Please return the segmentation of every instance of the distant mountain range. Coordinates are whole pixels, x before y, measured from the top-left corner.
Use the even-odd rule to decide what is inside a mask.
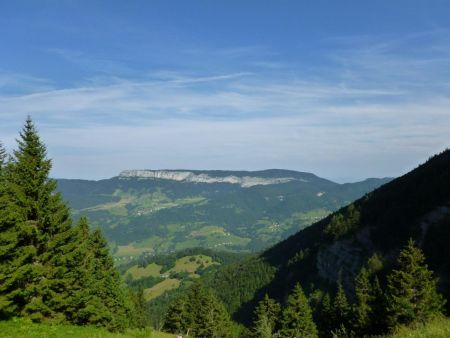
[[[144,254],[161,254],[192,247],[202,247],[222,250],[241,251],[254,251],[266,248],[307,226],[325,217],[332,212],[389,181],[389,178],[367,180],[355,183],[339,184],[319,177],[314,174],[287,170],[272,169],[261,171],[213,171],[191,170],[128,170],[113,178],[98,181],[63,179],[58,179],[58,189],[69,203],[75,216],[87,215],[93,226],[100,226],[111,243],[116,258],[124,260]]]

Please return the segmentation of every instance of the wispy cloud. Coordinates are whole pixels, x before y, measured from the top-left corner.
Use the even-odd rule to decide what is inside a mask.
[[[3,96],[10,95],[22,95],[27,93],[47,91],[53,89],[52,81],[48,79],[41,78],[25,74],[16,73],[12,73],[0,70],[0,92]]]
[[[111,74],[97,74],[70,88],[52,88],[49,81],[22,76],[11,82],[14,76],[0,73],[0,87],[22,86],[22,94],[11,95],[5,90],[0,96],[0,131],[8,144],[12,144],[11,121],[21,120],[27,114],[31,114],[38,122],[55,160],[55,175],[64,176],[103,177],[113,175],[125,167],[194,168],[214,168],[251,169],[279,167],[314,171],[327,177],[343,179],[396,175],[433,153],[447,146],[450,132],[450,51],[446,35],[438,32],[408,37],[408,41],[395,39],[378,42],[374,40],[357,38],[334,42],[342,45],[325,57],[330,61],[309,77],[298,71],[298,65],[270,60],[261,62],[260,66],[226,72],[160,69],[152,69],[137,77],[118,74],[109,66]],[[216,52],[217,60],[261,55],[261,48],[240,49]],[[426,43],[427,52],[421,51],[417,39]],[[87,159],[88,166],[81,168],[80,157]],[[397,48],[401,44],[412,44],[410,48]],[[206,51],[191,50],[200,55]],[[92,60],[85,59],[87,64],[92,65]]]

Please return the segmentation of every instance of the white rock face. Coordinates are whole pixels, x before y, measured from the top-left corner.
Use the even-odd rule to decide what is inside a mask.
[[[220,183],[239,184],[241,187],[246,188],[258,185],[266,185],[286,183],[295,179],[290,177],[280,178],[275,178],[253,177],[249,176],[239,177],[233,175],[220,177],[212,177],[206,174],[198,174],[188,171],[155,170],[125,170],[120,173],[119,178],[130,178],[161,179],[171,180],[183,182],[202,183]]]

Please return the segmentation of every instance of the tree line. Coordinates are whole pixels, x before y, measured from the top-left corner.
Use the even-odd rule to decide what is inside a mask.
[[[287,303],[283,310],[277,302],[266,295],[256,308],[253,326],[253,336],[261,338],[278,337],[367,337],[385,334],[394,330],[401,325],[410,325],[418,323],[425,323],[434,317],[443,314],[445,300],[437,291],[436,285],[437,281],[425,263],[425,257],[422,251],[410,240],[399,255],[396,268],[388,274],[385,288],[381,287],[379,279],[370,266],[362,267],[354,282],[354,293],[351,298],[355,301],[350,302],[341,283],[337,282],[337,291],[333,297],[326,293],[316,290],[306,297],[300,284],[296,285],[288,298]]]
[[[144,319],[140,308],[141,299],[125,287],[115,267],[105,239],[99,229],[91,230],[86,218],[81,218],[76,224],[72,224],[69,209],[56,190],[56,182],[48,177],[53,164],[47,157],[46,148],[39,136],[32,120],[28,118],[19,136],[17,148],[9,157],[0,143],[0,319],[4,320],[14,317],[26,317],[37,322],[70,323],[81,325],[88,324],[102,326],[112,330],[121,330],[129,326],[141,326]]]
[[[443,314],[445,300],[437,291],[437,281],[425,263],[425,256],[411,239],[399,254],[396,267],[388,275],[383,288],[376,273],[381,263],[375,254],[361,270],[354,280],[354,292],[349,298],[339,280],[334,295],[318,290],[313,291],[307,296],[299,282],[295,286],[283,306],[266,294],[254,310],[254,319],[251,329],[247,330],[232,323],[226,309],[211,290],[197,283],[190,289],[172,302],[166,314],[164,328],[168,332],[201,338],[214,337],[284,338],[290,337],[303,338],[328,337],[344,338],[377,336],[391,332],[400,326],[427,322],[431,319]]]

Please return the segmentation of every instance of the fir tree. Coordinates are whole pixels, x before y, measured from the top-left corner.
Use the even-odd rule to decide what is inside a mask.
[[[376,335],[378,335],[386,333],[387,324],[386,323],[386,302],[385,295],[381,287],[379,280],[376,275],[372,284],[372,301],[371,305],[372,309],[372,315],[370,333]]]
[[[111,330],[123,330],[127,325],[127,317],[131,315],[133,306],[132,306],[130,297],[127,293],[111,258],[107,244],[100,230],[96,229],[91,233],[89,239],[90,261],[87,284],[90,286],[84,291],[87,293],[85,297],[88,299],[86,307],[80,311],[80,315],[89,323],[104,326]]]
[[[390,327],[395,327],[401,324],[410,324],[416,322],[425,322],[433,316],[441,313],[443,308],[444,302],[443,297],[437,292],[436,287],[437,281],[425,263],[425,257],[421,250],[415,246],[413,239],[409,241],[398,257],[398,268],[392,271],[388,277],[387,293],[386,296],[387,300],[388,322]]]
[[[0,316],[7,317],[13,315],[28,316],[35,320],[50,319],[61,320],[60,315],[54,311],[55,305],[59,300],[53,298],[53,287],[63,288],[65,283],[54,264],[60,257],[60,248],[70,241],[71,227],[68,208],[62,201],[60,195],[55,193],[56,184],[54,180],[49,179],[49,174],[51,167],[51,161],[46,158],[46,149],[39,137],[32,121],[28,118],[18,140],[18,147],[4,171],[4,191],[0,199]]]
[[[280,332],[282,337],[317,337],[317,329],[312,317],[312,312],[307,299],[299,283],[296,285],[288,298],[287,305],[283,312],[282,321],[282,328]]]
[[[78,324],[92,324],[103,325],[114,330],[124,328],[128,323],[127,317],[133,309],[131,297],[122,286],[105,241],[99,231],[90,233],[86,218],[81,220],[76,226],[72,228],[69,210],[56,190],[56,182],[50,179],[51,161],[46,158],[46,148],[40,139],[32,121],[28,118],[18,140],[18,148],[4,166],[4,150],[0,146],[0,318],[5,319],[14,316],[26,316],[35,321],[71,322]]]
[[[363,335],[368,333],[371,326],[372,312],[373,293],[372,288],[369,277],[369,274],[365,267],[362,267],[359,273],[355,279],[355,292],[356,302],[353,307],[352,325],[354,329],[359,335]]]
[[[206,289],[199,283],[195,283],[188,291],[188,292],[177,299],[171,304],[166,314],[165,321],[163,329],[169,332],[181,334],[190,335],[201,338],[219,338],[230,337],[232,329],[232,324],[228,314],[225,308],[210,289]]]
[[[338,282],[338,287],[336,295],[333,304],[333,312],[332,321],[335,329],[343,327],[347,328],[349,327],[350,311],[351,309],[341,282]]]
[[[163,327],[164,331],[165,331],[181,335],[187,334],[187,333],[190,328],[191,324],[191,320],[187,305],[188,300],[186,296],[183,295],[174,300],[170,305],[166,313]]]
[[[264,297],[259,303],[255,310],[254,331],[256,337],[267,338],[273,337],[273,336],[276,331],[276,327],[279,315],[281,311],[280,305],[276,301],[271,299],[266,293]]]
[[[135,309],[133,317],[133,327],[144,328],[150,324],[149,317],[149,307],[145,299],[144,294],[144,288],[139,288],[136,292],[132,294],[133,298],[134,306]]]
[[[78,324],[89,324],[89,321],[82,314],[84,310],[88,305],[87,303],[89,298],[86,296],[91,286],[89,282],[92,259],[89,245],[90,231],[87,219],[82,217],[73,229],[72,235],[73,237],[73,242],[65,248],[66,250],[64,263],[65,269],[64,273],[66,278],[69,282],[69,286],[65,289],[60,291],[66,302],[65,306],[59,310],[65,313],[68,320],[73,323]]]
[[[328,292],[323,297],[320,304],[318,318],[318,325],[322,334],[324,334],[324,336],[328,336],[334,328],[333,319],[334,314],[332,304],[331,298]]]
[[[189,300],[190,298],[190,305],[193,321],[193,335],[200,338],[221,338],[230,336],[231,322],[229,315],[221,302],[217,298],[210,289],[204,289],[200,284],[196,284],[191,290]]]

